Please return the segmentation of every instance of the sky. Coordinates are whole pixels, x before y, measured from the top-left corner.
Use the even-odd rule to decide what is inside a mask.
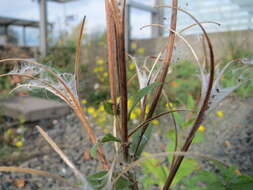
[[[104,4],[104,0],[77,0],[67,3],[62,3],[48,2],[48,21],[54,25],[54,34],[58,34],[56,33],[63,30],[70,30],[74,26],[81,22],[84,15],[86,15],[87,25],[87,32],[91,33],[95,31],[105,31],[105,19]],[[33,20],[39,20],[39,9],[37,0],[0,0],[0,16],[3,16],[17,18]],[[145,38],[150,36],[150,29],[140,30],[140,27],[150,23],[150,14],[139,10],[133,10],[131,15],[132,21],[131,29],[134,38]],[[28,43],[33,43],[36,38],[38,39],[38,30],[31,29],[27,29]],[[147,4],[152,5],[154,0],[137,0],[140,2]],[[22,29],[19,27],[13,27],[19,34],[21,36]],[[73,17],[66,22],[65,23],[66,17]]]

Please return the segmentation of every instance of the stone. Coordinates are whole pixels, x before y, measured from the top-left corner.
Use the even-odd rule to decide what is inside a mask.
[[[6,116],[10,117],[14,119],[18,119],[22,118],[26,121],[35,121],[45,119],[49,119],[56,118],[62,116],[63,116],[69,113],[70,109],[67,104],[52,100],[50,100],[34,97],[28,96],[24,96],[26,97],[13,97],[6,99],[0,101],[1,107],[0,113],[5,116]]]

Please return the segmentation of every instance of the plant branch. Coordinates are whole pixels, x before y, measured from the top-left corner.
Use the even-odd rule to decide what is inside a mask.
[[[146,117],[146,120],[150,119],[155,111],[156,108],[160,98],[164,84],[168,71],[171,61],[172,57],[175,39],[175,35],[176,36],[174,32],[170,31],[170,33],[168,39],[167,46],[165,52],[165,56],[164,60],[163,69],[159,79],[159,82],[161,82],[161,85],[157,87],[154,98],[153,98],[151,106],[149,111]],[[177,13],[177,8],[175,8],[172,10],[171,17],[171,29],[175,31],[176,31]],[[148,123],[147,125],[143,127],[142,131],[137,144],[134,155],[136,156],[137,153],[141,142],[145,132],[148,126]],[[173,0],[173,7],[177,7],[178,6],[178,2],[177,0]]]
[[[189,134],[186,140],[182,149],[180,150],[183,152],[187,152],[191,144],[196,133],[204,118],[206,109],[207,109],[209,100],[211,93],[214,80],[215,65],[214,64],[214,54],[212,45],[209,37],[208,36],[206,31],[196,18],[186,11],[182,9],[178,8],[177,9],[179,10],[190,16],[199,26],[203,32],[208,44],[208,46],[210,53],[210,75],[208,87],[205,99],[197,117]],[[184,156],[178,156],[175,161],[170,173],[163,188],[163,190],[167,190],[169,189],[176,174],[184,158]],[[174,9],[176,7],[172,6],[160,6],[162,7],[166,7]]]

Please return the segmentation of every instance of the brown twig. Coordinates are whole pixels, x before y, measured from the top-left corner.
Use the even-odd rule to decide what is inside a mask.
[[[172,114],[174,112],[186,111],[190,111],[192,110],[187,110],[181,109],[183,110],[172,110],[160,113],[161,114],[156,115],[153,117],[147,120],[146,120],[131,131],[128,136],[129,138],[140,129],[142,128],[152,121],[161,117],[168,114]]]
[[[182,9],[178,8],[176,8],[180,11],[190,16],[199,26],[203,32],[204,35],[207,41],[208,46],[210,55],[210,75],[208,87],[205,99],[197,117],[189,134],[186,140],[182,149],[180,150],[183,152],[187,152],[192,142],[196,132],[201,124],[203,120],[205,113],[206,108],[207,110],[209,99],[211,94],[214,78],[215,67],[214,62],[214,57],[213,48],[210,40],[205,29],[204,28],[199,22],[196,18],[186,11]],[[178,156],[175,161],[170,173],[163,188],[163,190],[167,190],[169,189],[176,174],[184,158],[184,156]],[[160,6],[160,8],[165,7],[175,9],[175,6]]]
[[[79,85],[80,75],[80,63],[81,65],[80,58],[81,48],[81,44],[83,33],[86,17],[87,16],[84,16],[81,26],[78,40],[76,46],[76,50],[75,65],[75,76],[76,84],[77,94],[78,92]]]
[[[118,86],[120,98],[120,117],[121,135],[122,137],[124,157],[125,161],[129,160],[128,159],[128,117],[127,98],[128,100],[127,91],[127,87],[126,66],[126,61],[125,40],[125,0],[122,1],[122,9],[120,9],[117,5],[115,0],[107,1],[107,4],[109,8],[106,10],[110,12],[109,14],[113,17],[107,17],[113,21],[107,21],[110,22],[108,23],[113,22],[114,31],[115,39],[116,56],[117,70]],[[109,25],[112,26],[112,24]]]
[[[167,46],[165,51],[165,55],[163,69],[159,79],[159,82],[161,82],[161,85],[157,87],[156,92],[155,90],[155,95],[153,98],[151,106],[149,111],[146,117],[146,120],[150,119],[155,111],[156,108],[159,101],[164,84],[168,71],[171,61],[172,57],[175,39],[175,35],[176,36],[174,32],[170,31],[170,34],[169,34]],[[177,12],[177,8],[176,8],[172,10],[171,19],[171,29],[175,31],[176,31]],[[141,142],[145,132],[148,126],[148,123],[147,125],[143,127],[142,131],[137,144],[134,155],[136,156],[137,153]],[[173,0],[173,7],[177,7],[178,6],[178,2],[177,0]]]

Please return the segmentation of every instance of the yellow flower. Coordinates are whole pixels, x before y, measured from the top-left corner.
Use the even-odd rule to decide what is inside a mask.
[[[108,73],[106,71],[104,74],[103,72],[103,77],[108,77]]]
[[[222,111],[218,111],[217,110],[216,115],[221,118],[224,117],[224,112]]]
[[[159,125],[159,121],[157,120],[153,120],[151,123],[154,125]]]
[[[140,54],[144,54],[145,53],[145,49],[144,48],[140,48],[136,51]]]
[[[105,67],[101,66],[97,68],[99,72],[103,72],[104,70],[104,68]]]
[[[96,62],[97,65],[103,65],[104,64],[104,60],[102,59],[98,59]]]
[[[129,108],[133,105],[133,101],[130,99],[128,99],[128,108]]]
[[[97,67],[93,69],[93,72],[96,73],[99,71]]]
[[[205,133],[206,128],[202,125],[201,124],[198,130],[198,131],[203,133],[204,131]]]
[[[15,144],[16,148],[17,146],[18,148],[23,146],[24,144],[24,142],[20,140],[19,142],[18,140]]]
[[[131,43],[131,49],[136,49],[137,48],[137,44],[135,43]]]
[[[132,62],[129,66],[130,71],[131,70],[134,70],[135,68],[135,64],[133,63]]]
[[[147,114],[149,111],[149,105],[146,105],[146,108],[145,113]]]
[[[13,134],[13,130],[12,129],[8,129],[6,132],[8,136],[9,135]]]
[[[136,119],[137,116],[133,111],[130,116],[130,119]]]
[[[104,111],[104,105],[100,105],[98,110],[102,112]]]
[[[176,111],[176,109],[172,103],[168,103],[167,102],[166,107],[169,108],[170,111],[170,109],[174,111],[175,109]]]
[[[172,103],[168,103],[167,102],[166,107],[173,107],[173,104]]]
[[[141,113],[141,109],[139,108],[135,108],[134,111],[137,115],[140,115]]]
[[[83,104],[87,104],[87,100],[84,99],[80,102]]]
[[[88,106],[87,112],[92,115],[94,114],[96,110],[95,109],[95,108],[90,106],[89,108]]]
[[[180,85],[175,81],[172,81],[170,84],[172,85],[170,86],[177,87]]]

